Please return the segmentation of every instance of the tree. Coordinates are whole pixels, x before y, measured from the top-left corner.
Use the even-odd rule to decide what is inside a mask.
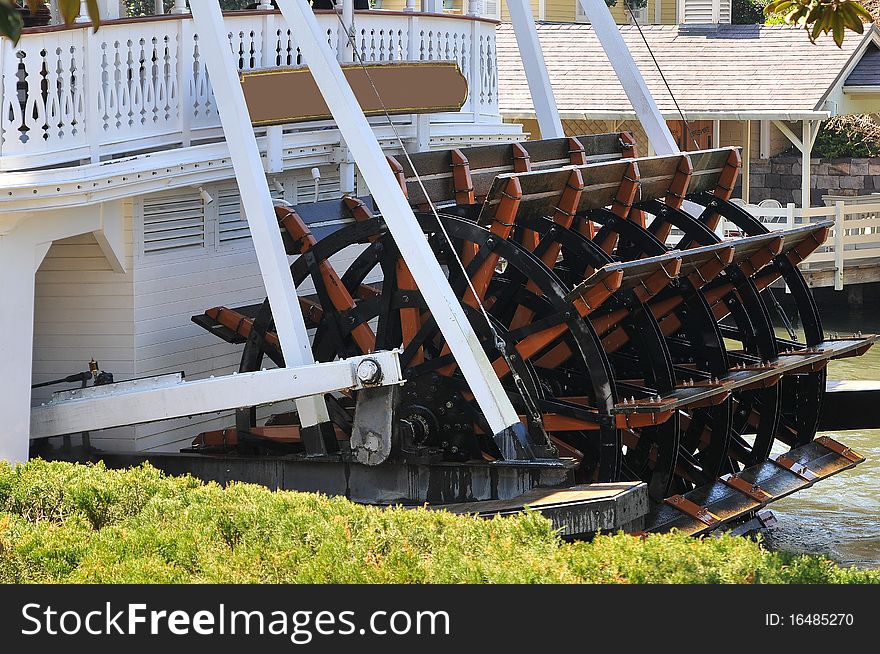
[[[765,15],[782,13],[786,23],[803,27],[806,31],[811,42],[815,42],[821,33],[831,33],[836,44],[841,48],[846,29],[862,34],[865,22],[874,22],[871,13],[855,0],[772,0],[765,8]]]
[[[46,4],[49,0],[0,0],[0,35],[9,36],[15,43],[19,39],[23,25],[20,9],[26,4],[33,13]],[[60,13],[66,24],[72,23],[79,14],[80,6],[80,0],[55,0]],[[88,13],[96,30],[100,24],[100,18],[97,0],[87,0]]]

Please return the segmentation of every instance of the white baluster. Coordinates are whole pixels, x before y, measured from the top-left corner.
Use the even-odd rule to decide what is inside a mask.
[[[404,8],[405,13],[406,12],[415,12],[416,10],[416,0],[406,0],[406,4]]]
[[[467,11],[468,15],[480,15],[482,12],[482,0],[468,0],[468,7]]]
[[[271,0],[262,0],[257,8],[257,9],[262,10],[270,11],[274,9],[274,7]]]
[[[187,0],[175,0],[174,5],[171,11],[172,14],[189,14],[190,12],[188,7]]]

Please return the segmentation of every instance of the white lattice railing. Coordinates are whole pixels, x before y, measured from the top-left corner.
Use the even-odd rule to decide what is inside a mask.
[[[6,38],[0,44],[0,69],[2,76],[0,115],[0,170],[19,170],[84,161],[98,162],[131,153],[179,146],[221,136],[219,119],[192,21],[184,15],[107,22],[94,34],[89,26],[28,30],[15,48]],[[469,84],[469,98],[459,113],[434,115],[433,122],[499,122],[494,22],[469,17],[397,12],[372,11],[355,13],[355,37],[358,50],[365,61],[426,60],[457,60]],[[276,12],[234,12],[226,15],[231,50],[240,69],[297,65],[303,61],[282,17]],[[336,51],[341,24],[332,12],[316,12],[320,24],[326,28],[329,45]]]
[[[787,229],[817,221],[834,220],[827,242],[807,258],[806,265],[812,266],[832,263],[835,273],[835,289],[842,290],[844,283],[844,268],[867,259],[880,260],[880,198],[872,196],[857,198],[837,199],[832,206],[816,207],[801,209],[790,203],[785,207],[763,207],[755,205],[745,205],[745,209],[772,230]]]

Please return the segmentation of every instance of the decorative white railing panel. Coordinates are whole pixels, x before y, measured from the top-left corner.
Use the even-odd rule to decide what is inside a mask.
[[[197,35],[187,15],[149,19],[109,21],[94,34],[89,26],[27,31],[15,48],[5,38],[0,45],[0,170],[10,171],[63,164],[104,161],[133,153],[179,146],[221,137],[220,123]],[[374,11],[356,13],[354,35],[357,51],[364,61],[456,60],[469,83],[470,96],[460,113],[434,115],[433,122],[499,123],[494,23],[470,17]],[[278,12],[240,12],[226,15],[231,54],[240,70],[303,64],[301,54]],[[326,27],[328,44],[335,52],[342,29],[336,14],[318,11],[318,21]]]

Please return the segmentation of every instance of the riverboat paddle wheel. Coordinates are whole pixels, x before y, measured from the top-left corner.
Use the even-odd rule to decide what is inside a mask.
[[[302,436],[295,412],[258,420],[256,408],[239,409],[234,428],[198,435],[191,450],[266,455],[300,454],[378,465],[390,460],[420,462],[569,462],[579,483],[644,480],[653,506],[646,530],[678,529],[696,535],[751,515],[772,501],[865,460],[829,437],[816,438],[829,360],[863,354],[874,343],[871,335],[831,340],[824,335],[818,309],[797,265],[826,241],[832,222],[811,222],[786,231],[772,231],[730,200],[740,168],[739,151],[728,148],[638,159],[632,137],[625,133],[474,147],[388,158],[428,241],[525,428],[510,452],[499,447],[421,294],[370,196],[289,206],[279,203],[276,213],[318,362],[397,349],[406,382],[387,397],[390,433],[365,433],[353,426],[366,389],[327,397],[335,432],[317,443]],[[241,372],[284,364],[268,301],[251,307],[213,307],[192,320],[227,342],[243,344]],[[785,319],[770,287],[784,285],[790,292],[803,333],[798,339],[778,337],[773,322]]]

